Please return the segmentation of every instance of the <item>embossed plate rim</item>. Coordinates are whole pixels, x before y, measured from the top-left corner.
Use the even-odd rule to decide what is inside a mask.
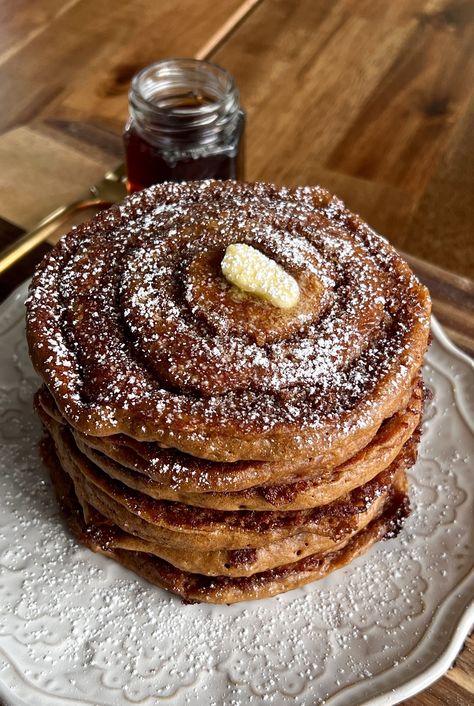
[[[328,706],[353,706],[357,703],[367,706],[390,706],[414,695],[427,687],[444,674],[458,654],[474,622],[474,575],[473,566],[465,576],[445,597],[416,645],[397,669],[399,675],[412,670],[420,653],[424,662],[419,673],[409,677],[398,687],[390,688],[386,681],[393,676],[394,666],[374,676],[344,688],[330,697],[326,702]],[[24,283],[9,296],[0,306],[0,334],[6,334],[23,316],[23,303],[28,283]],[[433,335],[449,357],[454,357],[465,362],[474,373],[474,361],[452,344],[437,321],[433,318],[432,327]],[[15,695],[0,681],[0,698],[5,699],[5,706],[26,706],[26,701]],[[427,657],[427,644],[441,638],[441,646],[439,650],[432,650],[432,654]],[[381,685],[376,695],[363,698],[361,692],[370,687],[371,692],[377,685]],[[87,702],[68,697],[67,701],[72,705]],[[467,410],[461,410],[456,396],[456,405],[464,418]],[[449,631],[444,632],[442,628],[451,623]],[[469,417],[469,424],[471,431],[474,420]],[[18,673],[18,667],[9,660]],[[465,394],[465,384],[460,387]],[[7,653],[2,650],[3,654],[8,657]]]
[[[466,601],[457,620],[454,624],[451,633],[442,651],[427,668],[394,690],[386,691],[363,702],[363,706],[392,706],[423,691],[446,673],[462,649],[465,641],[474,626],[474,564],[463,580],[453,588],[435,613],[425,632],[414,649],[406,656],[406,660],[417,658],[417,653],[425,648],[426,643],[431,639],[439,628],[439,624],[446,619],[445,615],[459,599],[456,595],[465,590]],[[474,360],[452,343],[435,317],[433,316],[431,325],[432,335],[448,353],[467,363],[474,370]],[[361,688],[361,682],[346,688],[331,697],[327,702],[327,706],[343,706],[347,703],[354,705],[353,701],[346,701],[346,696],[351,698],[357,688]],[[389,672],[393,671],[393,667],[371,678],[371,684],[382,683]]]

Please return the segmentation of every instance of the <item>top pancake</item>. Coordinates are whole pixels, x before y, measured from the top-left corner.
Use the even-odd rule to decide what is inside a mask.
[[[27,305],[27,334],[32,360],[68,423],[82,433],[97,437],[121,433],[138,440],[154,441],[200,457],[219,461],[303,459],[323,454],[329,466],[339,464],[367,445],[383,421],[406,405],[428,342],[430,305],[428,294],[393,248],[332,196],[321,188],[277,189],[271,185],[228,182],[199,182],[159,185],[131,197],[68,234],[42,262],[33,280]],[[237,242],[250,244],[278,262],[299,282],[301,297],[297,306],[285,312],[249,295],[239,297],[222,276],[219,265],[227,245]]]

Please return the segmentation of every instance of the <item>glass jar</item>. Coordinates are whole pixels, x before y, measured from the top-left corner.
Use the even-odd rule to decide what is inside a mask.
[[[140,71],[132,80],[129,96],[129,119],[124,132],[129,192],[137,191],[158,182],[192,180],[209,178],[222,179],[243,179],[243,137],[246,115],[240,106],[238,89],[233,78],[226,70],[212,63],[190,59],[169,59],[156,62]]]

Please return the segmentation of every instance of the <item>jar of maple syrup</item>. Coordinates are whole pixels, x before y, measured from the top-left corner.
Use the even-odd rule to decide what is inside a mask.
[[[245,122],[245,114],[240,105],[238,89],[233,78],[226,70],[212,63],[190,59],[170,59],[156,62],[140,71],[132,80],[129,96],[129,119],[124,133],[127,167],[127,182],[129,192],[137,191],[156,183],[167,181],[184,181],[210,178],[221,179],[243,179],[243,137]]]

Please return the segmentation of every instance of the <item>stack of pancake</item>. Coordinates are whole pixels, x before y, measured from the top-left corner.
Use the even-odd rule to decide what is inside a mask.
[[[429,337],[430,300],[427,292],[393,248],[325,190],[319,188],[279,189],[270,185],[209,181],[156,186],[134,195],[68,234],[40,264],[31,285],[27,308],[27,332],[31,358],[44,383],[34,402],[47,433],[42,448],[60,503],[77,538],[95,551],[102,552],[154,583],[192,601],[228,603],[274,595],[322,577],[360,555],[377,540],[395,534],[408,511],[406,471],[415,461],[423,403],[421,368]],[[299,299],[288,309],[233,285],[222,273],[225,250],[235,243],[248,245],[275,263],[298,284]]]

